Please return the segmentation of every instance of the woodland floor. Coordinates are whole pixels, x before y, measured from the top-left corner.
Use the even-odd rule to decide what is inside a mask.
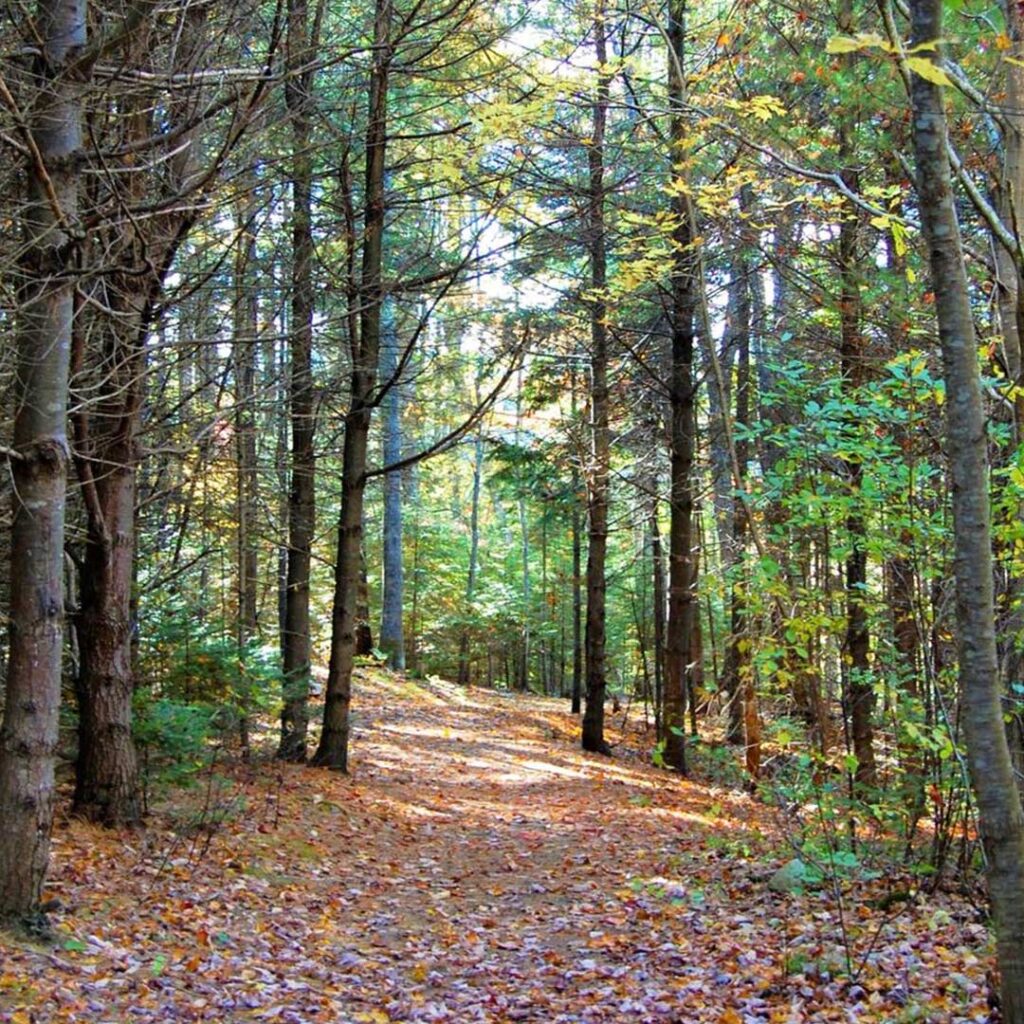
[[[642,1024],[832,1021],[985,1021],[989,943],[975,908],[951,895],[922,896],[883,912],[870,904],[893,880],[845,891],[842,915],[832,890],[793,895],[771,892],[766,880],[791,855],[792,820],[742,793],[679,780],[621,744],[612,760],[582,754],[564,701],[515,698],[438,682],[416,683],[372,672],[357,683],[351,777],[268,762],[227,767],[191,791],[169,794],[144,830],[114,834],[77,822],[59,822],[48,894],[62,904],[53,919],[60,941],[48,948],[0,938],[0,1022],[154,1022],[158,1021],[407,1022],[628,1022]]]

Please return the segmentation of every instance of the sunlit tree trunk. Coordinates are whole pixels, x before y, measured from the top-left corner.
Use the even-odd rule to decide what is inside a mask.
[[[688,668],[696,610],[696,585],[693,519],[694,404],[695,394],[693,371],[695,309],[696,305],[693,245],[695,235],[691,208],[684,188],[676,188],[673,195],[674,218],[670,318],[671,337],[670,423],[670,480],[669,587],[663,713],[666,763],[679,771],[686,772],[685,725]],[[671,0],[668,13],[670,132],[670,149],[673,182],[684,186],[678,166],[686,160],[687,148],[685,57],[685,0]]]
[[[962,715],[973,787],[977,798],[980,835],[985,852],[1001,982],[1001,1015],[1006,1024],[1024,1023],[1024,819],[1014,778],[1004,728],[994,622],[993,566],[988,491],[987,436],[972,312],[946,147],[947,129],[942,87],[911,71],[912,127],[918,178],[919,209],[928,249],[946,387],[946,435],[952,486],[958,637]],[[941,0],[912,0],[912,46],[931,57],[943,36]]]
[[[749,656],[750,638],[746,635],[744,605],[744,580],[740,577],[746,539],[746,508],[733,497],[739,481],[735,481],[722,420],[731,415],[730,402],[734,390],[736,407],[734,418],[737,426],[749,426],[750,412],[749,386],[750,308],[745,267],[738,256],[732,268],[728,294],[721,374],[723,383],[729,384],[735,364],[736,385],[718,396],[718,375],[712,375],[709,391],[716,399],[711,403],[718,420],[713,445],[715,500],[719,536],[722,549],[721,563],[723,573],[729,580],[729,608],[730,630],[725,642],[721,679],[721,688],[727,702],[726,741],[737,746],[744,742],[744,680],[751,668]],[[742,435],[735,443],[736,463],[741,475],[745,473],[748,443]]]
[[[368,118],[366,137],[365,208],[360,291],[360,326],[358,339],[352,339],[351,393],[343,449],[341,510],[338,531],[330,661],[321,739],[312,763],[344,772],[348,766],[349,712],[356,640],[356,600],[363,518],[368,441],[381,340],[383,241],[385,217],[385,161],[387,141],[387,98],[390,68],[393,55],[390,38],[392,13],[391,0],[378,0],[375,12],[373,65],[370,78]]]
[[[465,613],[467,617],[472,614],[477,584],[480,532],[479,525],[480,501],[484,456],[482,431],[479,427],[474,438],[473,477],[470,516],[470,538],[469,561],[465,597]],[[464,625],[460,636],[458,680],[462,685],[468,685],[470,681],[469,637],[468,626]]]
[[[68,74],[68,63],[86,44],[85,0],[44,0],[36,5],[36,26],[42,51],[33,64],[30,82],[32,100],[25,110],[41,163],[26,161],[27,200],[22,219],[25,249],[16,342],[14,447],[21,457],[12,460],[11,471],[17,495],[11,534],[10,639],[5,703],[0,738],[0,919],[32,919],[37,913],[48,862],[54,803],[54,768],[61,686],[64,601],[63,589],[64,517],[68,448],[65,427],[74,296],[75,251],[70,234],[77,226],[79,181],[76,157],[83,143],[78,81]]]

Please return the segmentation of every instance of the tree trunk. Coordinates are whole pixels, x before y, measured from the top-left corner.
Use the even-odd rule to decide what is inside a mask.
[[[748,510],[745,501],[737,500],[733,506],[731,549],[735,573],[730,591],[730,633],[723,672],[724,688],[735,695],[731,706],[728,738],[734,742],[737,738],[744,744],[746,769],[753,780],[759,778],[761,733],[751,652],[751,639],[747,608],[746,546],[749,529]],[[745,246],[750,240],[745,238],[732,272],[737,293],[733,304],[736,357],[735,420],[739,435],[735,443],[736,459],[739,476],[736,487],[745,487],[750,450],[746,436],[751,424],[751,369],[750,365],[752,310],[750,283],[756,271],[745,258]]]
[[[374,647],[370,615],[369,584],[365,546],[361,543],[359,555],[359,571],[356,598],[356,612],[355,655],[367,657],[373,654]]]
[[[291,486],[289,494],[287,575],[283,645],[283,701],[278,758],[294,762],[304,762],[307,752],[308,711],[311,665],[310,581],[312,543],[315,527],[315,414],[312,369],[313,324],[315,301],[313,274],[314,249],[312,226],[313,153],[311,148],[313,71],[310,64],[315,43],[310,30],[307,0],[288,0],[286,62],[289,72],[285,87],[285,102],[291,121],[292,240],[289,398],[291,426]]]
[[[247,670],[248,646],[257,633],[259,568],[256,523],[258,507],[258,478],[255,411],[256,354],[259,329],[258,292],[253,276],[256,262],[256,237],[251,215],[252,201],[238,204],[239,233],[234,274],[235,292],[233,353],[235,373],[235,422],[237,549],[237,617],[236,636],[239,660],[239,737],[244,757],[249,758],[249,725],[250,697]]]
[[[403,532],[401,470],[385,474],[384,482],[383,541],[383,590],[381,623],[379,639],[380,649],[388,655],[388,666],[398,671],[405,671],[405,657],[403,627],[403,605],[404,597],[402,536]],[[402,431],[401,427],[402,395],[399,381],[391,378],[398,372],[399,346],[392,302],[386,302],[383,313],[381,360],[381,379],[384,384],[391,383],[384,405],[383,465],[396,463],[402,458]]]
[[[985,420],[973,322],[946,147],[947,127],[941,86],[911,72],[913,142],[917,164],[920,215],[928,248],[946,387],[946,430],[952,485],[959,663],[963,721],[973,786],[977,798],[980,836],[985,850],[1001,981],[1001,1014],[1006,1024],[1024,1023],[1024,819],[1013,775],[1003,722],[994,621],[993,564],[991,542]],[[942,35],[942,0],[911,0],[912,44],[930,57]]]
[[[387,93],[392,51],[390,40],[391,0],[376,0],[373,67],[371,72],[366,147],[365,195],[366,203],[361,274],[359,339],[352,339],[351,404],[346,420],[342,472],[342,501],[338,533],[330,662],[321,739],[312,763],[345,772],[348,766],[349,714],[355,648],[357,580],[363,532],[363,516],[368,439],[381,341],[383,238],[385,215],[385,162],[387,138]]]
[[[1024,217],[1024,68],[1020,65],[1024,56],[1024,13],[1017,2],[1002,0],[1006,36],[1013,46],[1002,62],[1006,96],[999,109],[1007,125],[1003,135],[1003,159],[996,195],[1000,220],[1012,233],[1017,234]],[[996,239],[993,244],[996,267],[996,292],[1006,374],[1013,389],[1012,398],[1017,443],[1024,441],[1024,354],[1021,347],[1024,330],[1024,297],[1019,260]]]
[[[188,127],[198,98],[194,92],[172,96],[165,110],[149,90],[107,103],[118,111],[119,142],[127,144],[116,173],[90,176],[100,225],[90,233],[88,258],[93,252],[105,271],[89,283],[98,302],[83,307],[76,318],[73,360],[75,375],[86,392],[73,418],[76,443],[75,459],[88,519],[78,627],[81,663],[78,681],[80,745],[74,803],[75,812],[112,826],[139,819],[142,812],[132,734],[135,521],[140,429],[146,394],[147,340],[158,314],[164,283],[181,244],[199,215],[200,204],[189,200],[197,163],[194,128]],[[178,41],[170,70],[187,77],[207,49],[207,10],[202,4],[183,7],[174,26]],[[144,67],[150,55],[155,24],[147,8],[119,43],[122,59],[131,67]],[[154,176],[151,165],[137,162],[131,147],[165,136],[160,155],[163,173]],[[141,221],[130,213],[149,204],[153,212]]]
[[[583,643],[582,547],[582,537],[583,527],[579,496],[581,489],[580,475],[575,463],[572,470],[573,492],[573,505],[571,526],[572,532],[572,662],[571,713],[576,715],[580,713],[582,705],[582,688],[584,664]]]
[[[870,639],[866,604],[867,576],[867,535],[862,505],[863,467],[858,457],[843,460],[850,501],[846,524],[850,552],[845,563],[847,619],[845,654],[848,661],[848,681],[846,707],[856,760],[855,780],[859,787],[877,785],[873,734],[874,690],[870,662]],[[842,385],[847,404],[852,407],[859,401],[866,378],[865,343],[861,329],[860,270],[860,212],[851,202],[845,202],[839,236],[840,304],[840,353]],[[841,177],[852,192],[859,192],[859,172],[852,166],[855,156],[853,139],[857,120],[841,116],[839,128],[839,154],[842,165]],[[838,21],[839,32],[850,34],[854,29],[852,0],[843,0]],[[850,66],[853,58],[848,55],[840,59]],[[857,422],[851,422],[849,429],[857,430]]]
[[[727,701],[726,742],[737,745],[745,743],[746,697],[746,681],[752,672],[745,606],[745,574],[744,561],[747,530],[746,505],[732,496],[745,477],[749,445],[743,433],[735,442],[736,463],[741,479],[734,482],[730,456],[727,450],[717,454],[715,474],[715,503],[722,507],[717,516],[722,547],[722,568],[729,581],[729,603],[730,631],[726,639],[722,668],[721,687]],[[750,307],[746,267],[740,254],[733,263],[728,295],[726,333],[722,343],[727,359],[722,361],[722,378],[727,382],[736,362],[735,421],[737,426],[747,428],[750,422]],[[730,393],[717,396],[718,413],[723,420],[730,415]],[[725,424],[720,421],[718,433],[723,447],[727,445]],[[716,383],[712,383],[708,390],[714,395],[720,390]],[[719,496],[723,490],[728,497],[723,501]]]
[[[37,4],[35,24],[44,53],[34,63],[31,82],[34,98],[26,113],[46,174],[30,160],[26,166],[27,202],[23,217],[25,250],[22,266],[21,308],[16,337],[18,361],[15,382],[14,447],[22,457],[12,460],[11,471],[17,496],[11,533],[10,636],[5,702],[0,737],[0,920],[29,920],[37,915],[48,862],[54,803],[54,768],[61,686],[64,602],[63,596],[64,516],[68,452],[65,430],[74,293],[75,252],[68,234],[78,220],[78,155],[82,142],[78,84],[65,75],[66,61],[86,45],[86,20],[83,0],[44,0]]]
[[[654,692],[653,697],[656,737],[659,741],[664,738],[663,719],[664,650],[666,626],[666,592],[664,562],[658,514],[658,480],[656,475],[652,482],[652,505],[650,516],[651,550],[653,585],[654,659]]]
[[[674,191],[673,207],[676,223],[673,240],[670,322],[672,350],[670,389],[671,424],[670,431],[670,512],[669,593],[664,694],[665,763],[682,772],[686,772],[685,725],[688,662],[696,610],[693,519],[694,402],[695,394],[693,375],[695,288],[692,246],[695,235],[692,211],[683,188]],[[675,168],[687,158],[685,55],[685,0],[672,0],[669,9],[669,100],[672,113],[670,148],[673,181],[682,186],[682,176]]]
[[[518,689],[524,692],[529,690],[529,666],[532,646],[531,615],[530,541],[524,482],[520,481],[517,503],[520,537],[522,596],[522,620],[520,626],[520,645],[516,684]],[[517,446],[521,444],[523,370],[521,365],[517,380],[515,441]]]
[[[131,601],[135,544],[136,441],[137,415],[130,413],[123,418],[124,432],[118,436],[98,437],[90,448],[89,461],[101,471],[94,481],[94,491],[101,515],[90,517],[82,576],[78,627],[80,668],[76,682],[79,710],[79,747],[74,798],[74,812],[106,825],[117,825],[138,820],[143,815],[131,725],[133,687]],[[127,369],[132,377],[140,371]]]
[[[607,306],[605,295],[607,272],[607,244],[604,213],[605,191],[604,141],[610,100],[604,0],[599,0],[593,23],[595,54],[598,66],[598,78],[593,106],[593,133],[587,150],[589,175],[587,232],[589,241],[591,306],[591,370],[592,460],[588,475],[588,526],[586,652],[586,704],[582,725],[582,748],[587,751],[610,754],[604,735],[606,680],[605,648],[606,638],[606,583],[605,572],[607,541],[610,452],[609,404],[607,375],[608,351]]]
[[[475,436],[470,518],[470,540],[469,561],[465,599],[465,613],[467,617],[472,614],[477,580],[479,553],[479,515],[484,451],[482,430],[478,428]],[[458,676],[458,682],[463,685],[468,685],[470,681],[469,660],[469,634],[468,625],[463,625],[460,640]]]

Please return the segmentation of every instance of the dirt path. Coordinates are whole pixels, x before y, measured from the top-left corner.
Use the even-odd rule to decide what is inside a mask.
[[[64,947],[49,953],[0,942],[0,1021],[106,1021],[465,1022],[620,1022],[985,1021],[986,934],[968,907],[949,902],[912,906],[896,918],[855,903],[844,905],[845,941],[837,903],[829,894],[778,895],[764,885],[786,849],[768,810],[744,795],[683,782],[621,753],[613,761],[580,754],[563,703],[513,699],[477,690],[378,678],[358,690],[352,777],[266,764],[190,795],[199,828],[114,835],[69,822],[58,831],[52,893],[64,906],[57,916]],[[845,973],[847,948],[858,976]]]

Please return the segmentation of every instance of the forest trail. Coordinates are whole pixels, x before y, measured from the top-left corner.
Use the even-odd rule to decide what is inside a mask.
[[[75,821],[58,824],[49,895],[62,903],[53,916],[62,944],[52,951],[0,939],[0,1022],[278,1021],[382,1024],[417,1021],[658,1024],[829,1021],[988,1021],[986,1002],[987,936],[971,907],[946,896],[878,911],[855,897],[844,902],[845,944],[834,893],[778,894],[765,883],[787,856],[786,826],[770,809],[741,793],[680,780],[620,748],[613,760],[582,754],[564,701],[511,697],[436,681],[417,683],[373,671],[357,683],[352,777],[268,762],[228,769],[162,810],[144,832],[111,834]],[[856,976],[845,970],[847,945]]]

